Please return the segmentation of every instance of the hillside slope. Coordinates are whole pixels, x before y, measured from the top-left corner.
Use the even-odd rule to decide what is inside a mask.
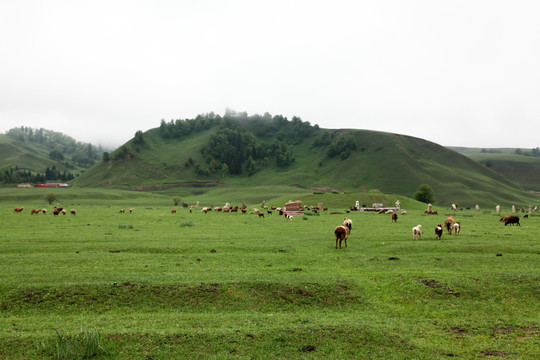
[[[163,138],[158,128],[152,129],[143,134],[144,143],[136,145],[133,139],[115,151],[108,162],[101,161],[72,183],[81,186],[108,186],[156,190],[170,187],[249,186],[296,186],[316,190],[358,192],[376,189],[385,192],[412,196],[420,184],[429,184],[434,190],[437,203],[444,204],[456,202],[463,206],[483,205],[490,206],[495,203],[529,202],[532,195],[503,176],[456,152],[428,141],[404,135],[362,130],[340,130],[318,129],[309,137],[290,145],[295,159],[289,166],[279,166],[271,161],[249,176],[246,170],[239,175],[216,172],[202,175],[196,170],[207,165],[202,151],[208,147],[211,137],[219,131],[219,125],[179,138]],[[329,156],[329,145],[320,145],[319,140],[323,134],[329,134],[331,138],[345,137],[355,142],[355,149],[342,156]]]
[[[480,151],[483,149],[465,148],[455,148],[455,150],[475,161],[502,175],[514,183],[528,190],[536,192],[540,192],[540,157],[536,156],[531,156],[530,152],[523,150],[522,154],[517,154],[514,149],[503,148],[501,149],[488,149],[485,151]]]

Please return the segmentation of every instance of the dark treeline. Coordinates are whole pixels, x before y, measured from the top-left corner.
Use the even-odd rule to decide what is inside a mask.
[[[37,129],[21,126],[23,127],[13,128],[7,131],[6,135],[24,142],[28,142],[40,144],[51,150],[50,155],[51,159],[61,161],[70,159],[76,165],[84,167],[89,167],[102,157],[102,148],[97,148],[91,144],[79,142],[72,138],[62,133],[41,128]]]
[[[29,170],[21,169],[15,166],[9,166],[0,170],[0,183],[5,184],[28,183],[35,184],[49,182],[65,182],[74,179],[74,175],[65,171],[61,172],[54,166],[51,168],[47,167],[45,173],[33,173]]]
[[[293,117],[291,121],[280,115],[273,116],[269,114],[248,116],[246,112],[238,113],[228,109],[223,117],[212,113],[198,116],[194,119],[182,120],[172,120],[167,124],[163,119],[160,126],[160,135],[164,138],[178,138],[219,126],[217,133],[211,136],[208,143],[203,147],[202,154],[206,164],[197,164],[195,170],[200,175],[208,175],[212,173],[238,175],[246,172],[251,175],[272,164],[282,167],[290,166],[295,160],[293,146],[300,143],[320,129],[317,125],[313,126],[297,117]],[[194,165],[188,162],[186,166]]]

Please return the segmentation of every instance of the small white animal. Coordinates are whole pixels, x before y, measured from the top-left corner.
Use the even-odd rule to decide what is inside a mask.
[[[417,239],[421,238],[422,228],[422,227],[420,224],[412,228],[413,238],[413,240],[417,240]]]

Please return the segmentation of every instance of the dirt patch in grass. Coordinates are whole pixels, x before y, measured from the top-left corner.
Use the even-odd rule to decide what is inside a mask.
[[[435,290],[435,294],[441,296],[449,296],[460,297],[461,293],[456,291],[448,286],[435,280],[431,279],[431,280],[424,279],[420,281],[423,282],[421,283],[428,287]]]
[[[511,355],[502,351],[494,350],[484,350],[479,353],[485,356],[503,357],[507,357]]]

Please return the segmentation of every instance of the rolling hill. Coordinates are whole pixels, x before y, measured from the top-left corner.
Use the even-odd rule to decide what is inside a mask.
[[[538,202],[538,197],[504,176],[454,151],[428,141],[404,135],[363,130],[309,128],[309,136],[290,136],[295,129],[306,128],[306,124],[295,119],[297,127],[290,127],[291,122],[280,120],[279,127],[272,127],[276,119],[234,119],[221,120],[176,137],[164,136],[167,127],[153,128],[131,140],[112,153],[107,161],[101,161],[72,182],[79,186],[108,186],[141,190],[163,191],[179,187],[178,191],[203,193],[217,187],[293,186],[316,191],[361,192],[377,190],[384,193],[393,193],[412,197],[420,184],[428,184],[434,189],[437,204],[446,204],[454,202],[464,206],[522,203]],[[255,154],[261,151],[263,155],[260,160],[246,159],[237,170],[241,172],[233,175],[230,170],[236,166],[233,158],[237,153]],[[238,140],[222,129],[238,129],[232,134],[249,138],[249,147]],[[287,162],[283,165],[283,154],[287,154]]]
[[[463,148],[451,148],[454,150],[502,175],[514,183],[526,189],[537,193],[540,192],[540,157],[536,156],[532,156],[527,152],[523,151],[520,154],[516,153],[516,149],[503,148],[497,149]]]

